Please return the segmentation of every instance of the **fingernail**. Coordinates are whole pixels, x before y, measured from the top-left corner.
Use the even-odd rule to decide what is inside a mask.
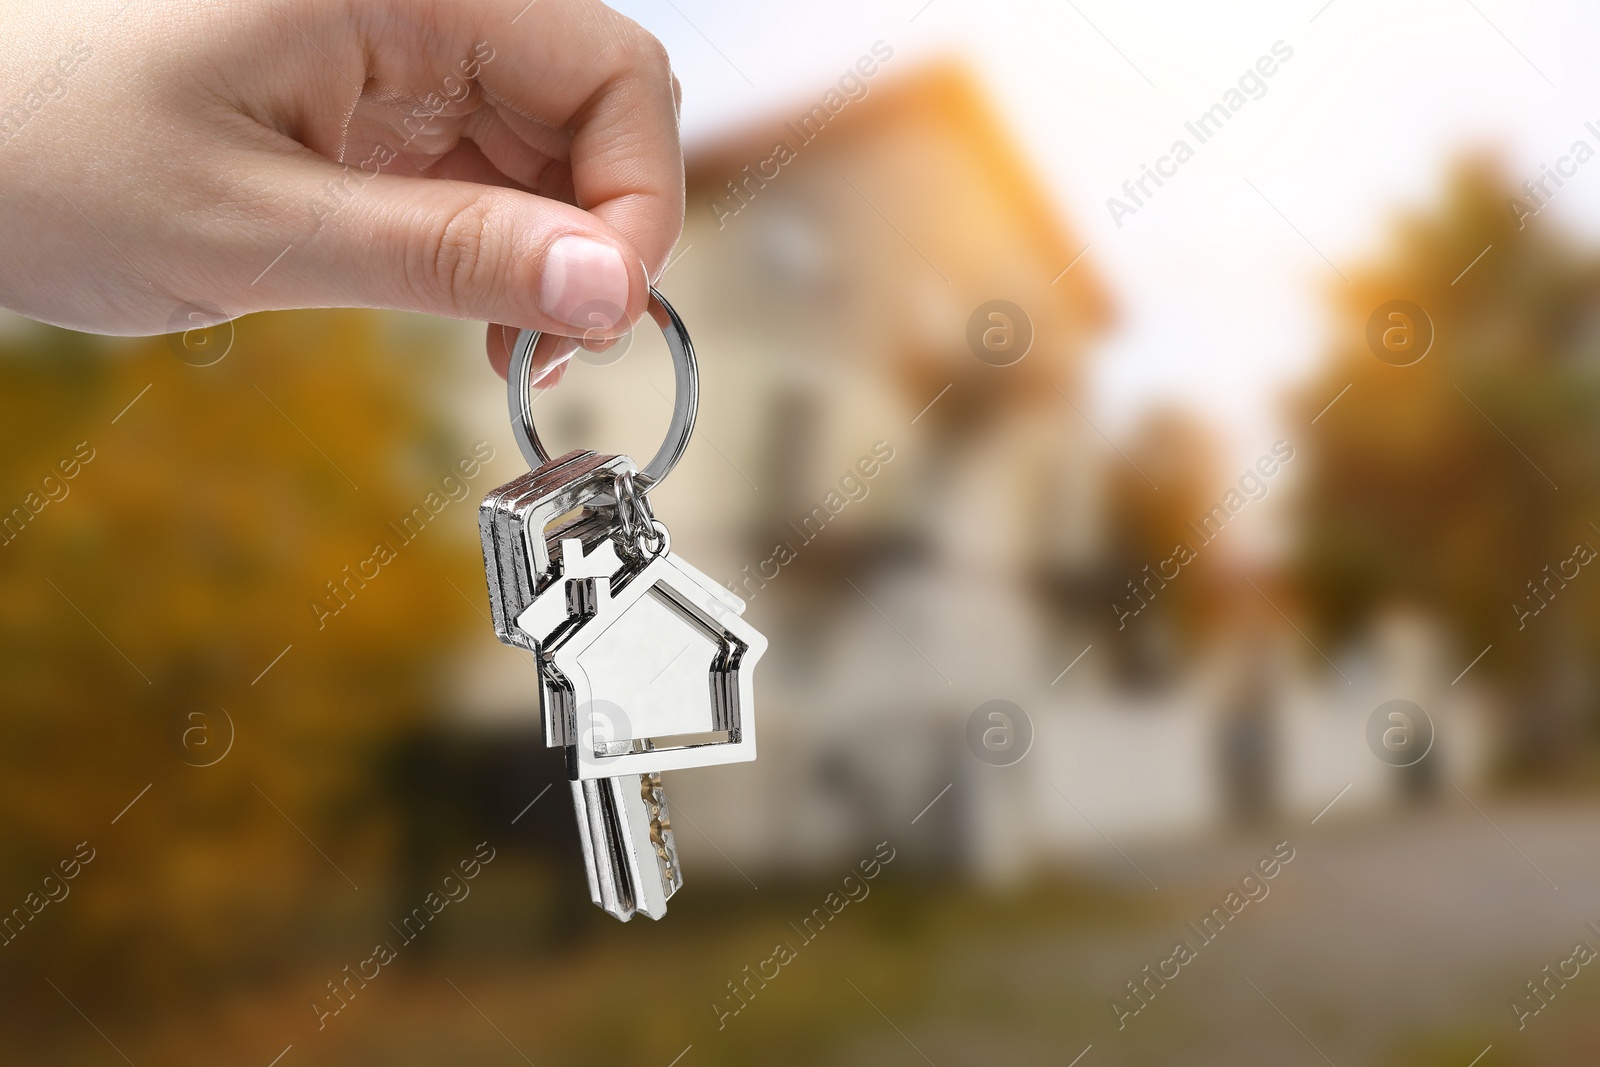
[[[554,242],[547,251],[541,286],[541,305],[545,313],[569,326],[590,329],[608,329],[624,319],[629,296],[629,277],[627,267],[620,253],[609,244],[582,236],[567,235]]]

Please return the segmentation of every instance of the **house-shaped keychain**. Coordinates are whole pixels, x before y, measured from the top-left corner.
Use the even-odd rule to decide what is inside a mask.
[[[753,669],[766,649],[767,639],[741,617],[745,603],[669,550],[640,565],[620,558],[610,537],[597,539],[585,553],[583,538],[560,535],[549,544],[550,579],[517,618],[517,628],[538,647],[541,669],[541,706],[567,742],[569,776],[578,781],[754,760],[756,753],[753,723],[744,712],[753,705]]]

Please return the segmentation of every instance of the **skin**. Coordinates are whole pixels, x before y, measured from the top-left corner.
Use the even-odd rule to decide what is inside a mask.
[[[504,376],[509,342],[522,327],[599,340],[621,334],[646,311],[648,281],[662,269],[681,231],[685,204],[676,83],[662,45],[635,23],[589,0],[253,0],[8,0],[1,16],[0,124],[0,218],[10,254],[0,257],[0,304],[27,316],[77,330],[111,334],[162,334],[257,311],[311,307],[377,307],[488,321],[488,358]],[[576,284],[549,250],[571,234],[596,240],[620,255],[613,304],[570,321]]]

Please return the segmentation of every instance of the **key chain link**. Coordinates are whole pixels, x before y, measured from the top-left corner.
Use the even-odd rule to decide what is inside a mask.
[[[648,500],[648,488],[641,486],[635,471],[621,471],[613,477],[613,492],[620,531],[626,545],[638,559],[647,560],[667,553],[670,549],[670,535],[665,524],[654,516]]]

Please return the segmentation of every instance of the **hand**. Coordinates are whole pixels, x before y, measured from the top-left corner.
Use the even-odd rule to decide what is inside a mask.
[[[591,0],[10,0],[0,19],[0,213],[9,253],[0,259],[0,303],[22,314],[75,329],[116,334],[164,333],[261,310],[341,306],[383,307],[490,321],[490,360],[502,375],[518,328],[615,337],[646,311],[648,280],[662,269],[683,225],[684,185],[677,117],[679,89],[661,44],[634,23]]]

